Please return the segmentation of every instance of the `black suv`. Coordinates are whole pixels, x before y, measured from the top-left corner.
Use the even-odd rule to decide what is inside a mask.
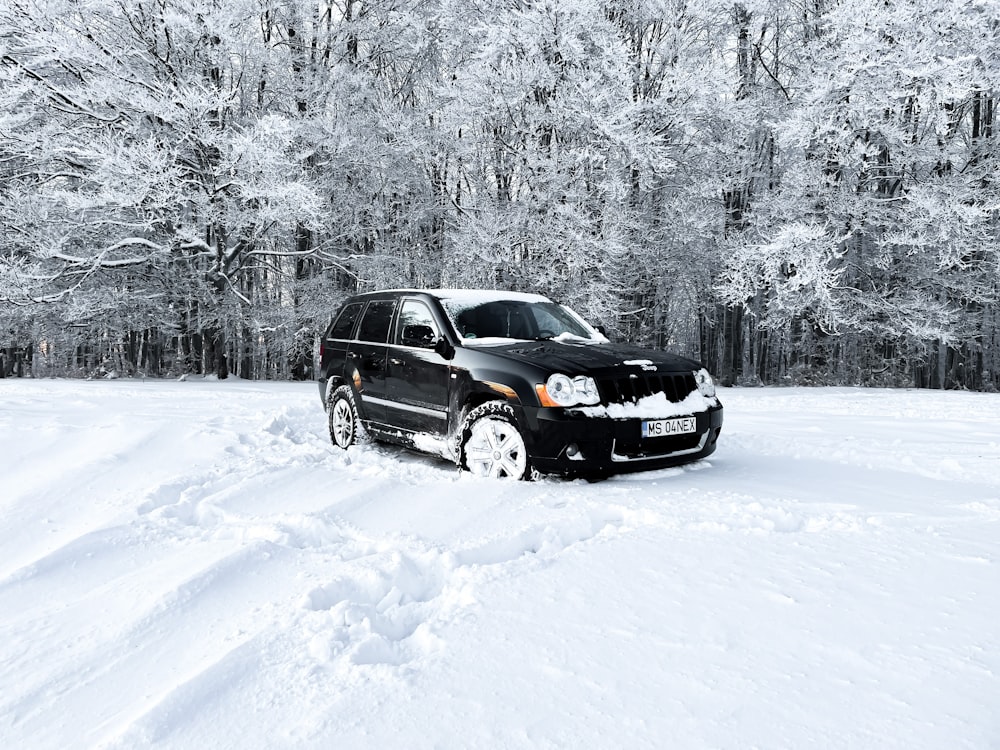
[[[479,476],[530,478],[540,471],[580,477],[677,465],[705,457],[714,452],[724,417],[711,376],[697,362],[666,353],[613,344],[573,311],[542,296],[498,291],[448,290],[394,290],[355,295],[344,304],[322,338],[319,390],[328,414],[331,439],[344,449],[364,435],[441,455]]]

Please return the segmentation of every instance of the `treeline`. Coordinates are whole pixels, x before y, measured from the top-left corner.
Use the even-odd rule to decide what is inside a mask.
[[[7,0],[0,9],[0,343],[4,374],[235,374],[250,378],[310,377],[318,334],[344,295],[378,287],[491,287],[543,292],[575,307],[618,338],[681,351],[702,360],[726,383],[854,383],[995,390],[1000,382],[1000,203],[996,122],[1000,83],[1000,9],[991,0],[865,1],[494,0]]]

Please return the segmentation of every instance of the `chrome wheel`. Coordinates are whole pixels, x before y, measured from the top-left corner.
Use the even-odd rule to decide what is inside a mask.
[[[524,440],[514,424],[500,417],[483,416],[472,423],[469,436],[465,445],[465,462],[469,471],[477,476],[520,479],[525,475],[527,467],[527,453]]]
[[[334,392],[328,414],[329,430],[332,442],[339,447],[345,449],[358,442],[360,428],[352,394],[347,386],[342,386]]]

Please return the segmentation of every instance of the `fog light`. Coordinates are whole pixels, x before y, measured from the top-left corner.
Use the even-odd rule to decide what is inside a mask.
[[[566,455],[568,459],[573,460],[585,460],[577,444],[569,444],[566,449]]]

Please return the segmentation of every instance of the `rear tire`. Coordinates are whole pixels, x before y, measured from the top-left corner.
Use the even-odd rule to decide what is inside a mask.
[[[513,409],[506,402],[490,401],[474,408],[468,413],[462,427],[460,462],[462,467],[477,476],[496,478],[506,478],[518,480],[535,478],[538,474],[532,468],[523,437],[517,426]]]
[[[334,445],[345,450],[354,444],[367,441],[367,435],[359,419],[352,389],[347,385],[341,385],[331,394],[328,412],[328,424],[331,439]]]

